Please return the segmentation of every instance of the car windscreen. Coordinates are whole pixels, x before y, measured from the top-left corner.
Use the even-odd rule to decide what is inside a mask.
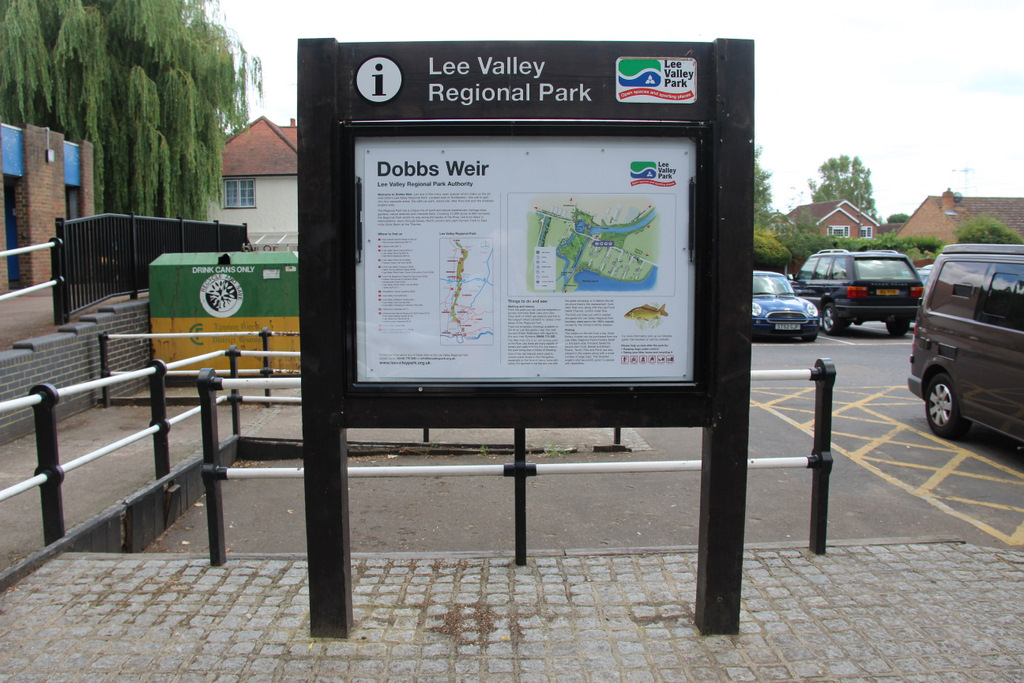
[[[870,280],[893,280],[914,281],[918,280],[916,273],[907,261],[901,259],[879,258],[865,258],[863,259],[856,259],[857,279]]]
[[[764,275],[754,275],[752,291],[753,295],[787,296],[793,294],[791,287],[786,279],[780,276],[776,277]]]

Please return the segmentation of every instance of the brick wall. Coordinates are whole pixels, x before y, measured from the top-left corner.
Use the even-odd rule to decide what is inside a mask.
[[[100,378],[99,334],[104,333],[144,333],[149,331],[149,301],[143,300],[125,302],[99,308],[96,314],[82,316],[78,322],[60,327],[57,333],[15,343],[10,351],[0,352],[0,401],[27,396],[33,386],[44,383],[60,388]],[[150,360],[150,346],[147,340],[113,340],[110,345],[110,370],[141,370]],[[34,432],[33,412],[30,408],[0,414],[0,444]],[[93,391],[64,398],[56,405],[59,419],[92,408],[101,400],[101,391]],[[112,396],[130,395],[146,389],[149,383],[143,379],[111,388]]]
[[[14,181],[14,190],[18,230],[18,246],[22,247],[45,243],[55,236],[55,219],[67,216],[67,191],[64,181],[64,137],[61,133],[32,125],[23,125],[22,130],[23,176]],[[94,148],[90,143],[79,140],[80,183],[77,209],[80,216],[94,215]],[[50,251],[42,250],[19,255],[20,274],[19,285],[25,287],[50,280]],[[5,263],[0,278],[0,291],[6,291],[9,286]],[[0,239],[0,244],[6,245],[6,240]],[[4,202],[0,198],[0,209]]]

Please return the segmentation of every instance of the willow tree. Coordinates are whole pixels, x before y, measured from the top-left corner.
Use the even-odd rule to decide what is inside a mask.
[[[249,93],[262,91],[260,60],[248,56],[242,46],[214,18],[217,0],[0,0],[0,120],[49,127],[63,133],[67,139],[84,139],[94,144],[94,175],[96,210],[147,215],[205,218],[208,202],[219,198],[221,158],[226,133],[247,123]]]

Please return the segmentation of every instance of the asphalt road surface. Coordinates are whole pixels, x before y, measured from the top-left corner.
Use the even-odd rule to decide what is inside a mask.
[[[887,538],[959,539],[980,545],[1017,546],[1024,544],[1024,511],[1019,504],[1024,487],[1024,458],[1016,442],[977,426],[960,443],[934,438],[926,426],[923,404],[905,388],[912,337],[891,338],[881,324],[867,324],[834,338],[822,335],[816,342],[774,341],[754,344],[753,369],[808,368],[819,358],[832,358],[837,368],[833,425],[834,470],[831,482],[829,538],[832,542]],[[700,477],[695,471],[669,474],[553,475],[529,479],[527,541],[529,549],[642,548],[697,545]],[[514,550],[512,480],[499,477],[350,479],[351,540],[353,552]],[[304,552],[306,547],[301,479],[228,481],[224,484],[226,533],[229,552],[261,553]],[[809,470],[750,470],[746,495],[747,543],[806,543],[809,535],[811,476]],[[806,455],[810,452],[814,386],[812,382],[773,381],[752,384],[750,458]],[[699,429],[625,429],[624,440],[630,452],[593,452],[588,446],[612,439],[609,430],[569,430],[540,436],[528,430],[528,438],[546,450],[531,456],[531,461],[699,460],[702,435]],[[468,454],[441,456],[386,454],[351,458],[351,466],[503,463],[512,459],[492,446]],[[154,552],[206,552],[206,509],[201,502],[151,547]],[[440,434],[439,441],[460,441],[460,435]],[[274,467],[298,467],[299,462],[275,462]]]

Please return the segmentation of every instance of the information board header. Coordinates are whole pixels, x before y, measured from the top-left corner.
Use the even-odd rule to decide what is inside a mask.
[[[714,71],[710,44],[621,42],[584,43],[562,42],[422,42],[414,43],[352,43],[339,45],[342,101],[346,120],[503,119],[697,120],[707,120],[714,104],[711,92]]]

